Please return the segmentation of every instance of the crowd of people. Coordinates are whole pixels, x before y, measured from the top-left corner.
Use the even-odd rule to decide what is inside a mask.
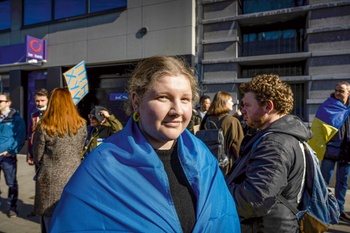
[[[199,96],[197,79],[191,67],[182,59],[168,56],[153,56],[138,63],[129,80],[127,91],[129,97],[124,110],[129,117],[125,127],[106,107],[95,105],[88,116],[89,123],[80,115],[67,88],[56,88],[49,93],[44,89],[38,90],[33,97],[38,110],[31,115],[30,131],[26,137],[25,123],[17,111],[11,108],[11,99],[8,94],[0,93],[0,166],[8,188],[8,217],[16,217],[18,193],[16,157],[28,137],[28,165],[35,165],[35,191],[33,212],[27,216],[39,215],[41,222],[41,232],[186,232],[300,232],[296,215],[278,199],[282,196],[297,209],[303,188],[305,163],[300,142],[309,142],[314,145],[316,126],[309,128],[297,117],[291,114],[293,107],[293,93],[289,85],[282,81],[278,75],[270,74],[257,75],[248,82],[240,84],[240,92],[243,96],[234,112],[235,103],[230,93],[219,90],[212,98],[207,95]],[[324,153],[320,154],[322,174],[328,186],[337,165],[335,192],[343,220],[350,223],[350,217],[344,208],[345,198],[350,170],[350,100],[350,83],[341,82],[336,85],[334,93],[319,108],[320,112],[335,105],[342,109],[343,118],[337,130],[323,143]],[[204,130],[208,120],[221,126],[224,136],[225,151],[230,163],[223,169],[205,144],[195,136],[197,130]],[[330,114],[340,115],[333,109]]]

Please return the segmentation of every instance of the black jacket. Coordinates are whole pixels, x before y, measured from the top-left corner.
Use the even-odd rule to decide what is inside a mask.
[[[304,165],[304,160],[299,141],[307,141],[312,137],[312,133],[298,117],[290,115],[286,115],[278,120],[262,131],[258,131],[255,135],[245,137],[242,143],[240,153],[240,157],[235,163],[231,173],[227,177],[227,183],[231,193],[235,201],[237,210],[240,217],[242,232],[298,232],[298,225],[295,215],[285,206],[277,200],[277,196],[281,194],[297,208],[297,196],[301,189]],[[252,149],[253,144],[263,135],[264,135],[254,148]]]

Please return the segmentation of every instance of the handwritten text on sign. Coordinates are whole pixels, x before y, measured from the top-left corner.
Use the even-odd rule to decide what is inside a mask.
[[[86,73],[85,63],[86,62],[82,61],[74,67],[66,72],[64,74],[65,79],[72,96],[74,104],[78,104],[81,99],[87,94],[89,90],[88,85],[88,81]]]

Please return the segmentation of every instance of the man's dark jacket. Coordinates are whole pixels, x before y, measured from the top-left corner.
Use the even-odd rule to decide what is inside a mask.
[[[227,177],[227,183],[231,193],[235,201],[237,210],[240,218],[242,232],[298,232],[298,225],[295,215],[285,206],[277,200],[277,196],[281,194],[293,205],[297,208],[297,197],[299,192],[301,192],[304,167],[304,161],[302,152],[299,141],[307,141],[312,137],[312,133],[304,124],[300,119],[292,115],[286,115],[276,121],[267,128],[258,132],[254,135],[245,137],[241,145],[240,156],[234,165],[232,172]],[[263,135],[264,135],[258,143],[252,148],[253,144]]]

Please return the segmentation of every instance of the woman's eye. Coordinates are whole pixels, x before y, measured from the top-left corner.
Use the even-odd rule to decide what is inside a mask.
[[[192,100],[189,98],[182,98],[182,101],[185,102],[190,102]]]

